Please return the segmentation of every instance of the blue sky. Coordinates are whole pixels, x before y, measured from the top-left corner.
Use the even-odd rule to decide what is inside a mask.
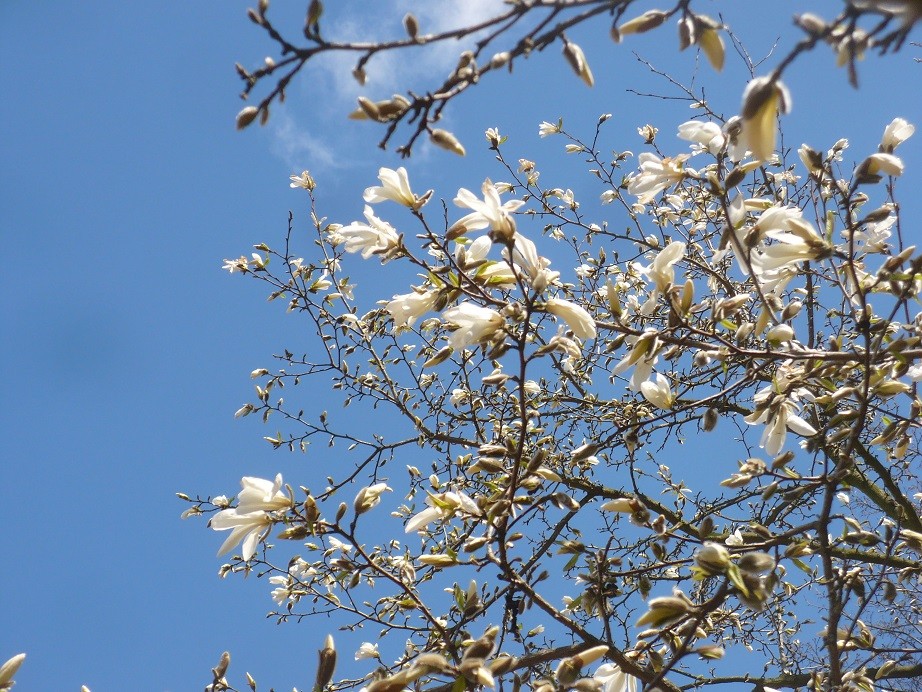
[[[263,618],[272,605],[265,582],[217,579],[219,536],[199,522],[181,522],[177,491],[233,494],[242,475],[272,476],[279,470],[295,485],[337,460],[273,452],[261,438],[267,431],[253,420],[235,421],[232,413],[253,394],[249,371],[269,365],[271,354],[308,337],[281,305],[267,305],[261,288],[220,271],[223,258],[248,253],[253,243],[282,240],[289,208],[304,213],[304,197],[288,188],[288,175],[309,168],[318,180],[322,213],[345,224],[362,216],[361,190],[375,182],[378,165],[398,166],[397,158],[376,148],[380,130],[344,118],[359,93],[382,99],[403,83],[418,84],[428,69],[440,77],[455,63],[457,49],[373,64],[367,89],[361,92],[341,64],[331,60],[301,78],[267,128],[234,132],[240,85],[232,64],[257,65],[272,48],[246,18],[242,2],[58,3],[8,0],[0,5],[0,56],[6,89],[0,107],[0,233],[7,258],[0,273],[0,361],[3,377],[0,525],[4,532],[0,592],[0,660],[24,650],[29,656],[18,678],[22,689],[163,690],[199,689],[224,648],[234,653],[233,671],[250,670],[264,686],[309,688],[326,622],[279,627]],[[613,46],[603,23],[571,33],[588,54],[597,82],[591,91],[572,75],[556,47],[517,66],[515,76],[490,79],[455,104],[443,125],[461,137],[469,152],[464,161],[423,146],[407,164],[415,186],[450,200],[461,185],[476,190],[485,176],[502,177],[482,136],[493,125],[510,136],[509,155],[538,159],[544,182],[598,197],[590,178],[569,173],[582,168],[559,154],[563,141],[537,138],[537,123],[563,116],[567,127],[589,135],[600,113],[613,113],[606,148],[641,150],[636,127],[652,121],[677,153],[686,149],[672,138],[675,126],[691,116],[685,104],[630,95],[626,89],[668,93],[631,54],[632,50],[686,81],[693,74],[694,52],[677,53],[673,28]],[[794,93],[794,110],[785,125],[795,147],[805,141],[822,150],[842,136],[853,140],[852,158],[872,152],[885,125],[896,115],[922,125],[918,48],[886,60],[870,57],[861,66],[862,89],[854,93],[826,49],[804,57],[786,80]],[[754,3],[728,20],[755,56],[767,54],[778,35],[790,46],[789,16],[807,3]],[[324,30],[367,31],[399,36],[399,20],[412,2],[342,2]],[[700,75],[718,111],[735,113],[747,76],[730,54],[726,73],[716,80],[705,64]],[[462,21],[442,1],[427,3],[423,23]],[[911,173],[922,165],[922,136],[899,150]],[[304,3],[277,4],[295,35],[302,24]],[[700,10],[714,15],[736,3],[702,2]],[[464,6],[473,15],[492,5],[482,0]],[[919,200],[905,195],[906,212],[919,212]],[[407,290],[397,284],[379,297]]]

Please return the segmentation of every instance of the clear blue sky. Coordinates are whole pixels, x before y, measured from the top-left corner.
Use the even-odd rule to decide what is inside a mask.
[[[304,212],[304,196],[288,189],[287,176],[308,167],[320,181],[321,212],[345,224],[362,216],[361,191],[375,181],[377,166],[399,162],[375,147],[380,130],[344,119],[359,91],[345,69],[336,80],[331,63],[292,87],[288,107],[267,128],[235,133],[232,119],[241,106],[233,63],[256,66],[272,48],[246,18],[244,2],[60,3],[7,0],[0,5],[0,62],[5,77],[0,119],[0,230],[5,258],[0,273],[0,361],[3,383],[0,446],[0,661],[23,650],[29,654],[18,678],[22,690],[185,690],[201,688],[225,647],[234,653],[233,671],[250,670],[264,687],[309,689],[326,622],[278,627],[263,617],[273,605],[265,581],[217,578],[219,536],[197,521],[182,522],[175,491],[233,494],[242,475],[272,476],[281,470],[294,485],[322,476],[327,459],[272,452],[261,438],[266,430],[254,420],[235,421],[232,414],[252,394],[251,369],[270,366],[270,355],[307,337],[305,329],[254,285],[221,271],[222,258],[248,253],[253,243],[281,241],[289,209]],[[468,146],[466,160],[423,148],[407,163],[415,186],[450,200],[460,186],[477,189],[484,177],[502,178],[482,135],[491,125],[510,135],[509,154],[545,161],[543,182],[598,198],[591,178],[552,174],[563,141],[537,139],[537,123],[563,116],[569,128],[588,135],[601,112],[613,113],[605,148],[642,150],[636,127],[651,121],[668,137],[691,114],[684,105],[633,96],[626,88],[667,93],[632,57],[632,49],[683,80],[691,76],[695,53],[677,54],[673,28],[613,46],[604,23],[571,34],[587,51],[597,82],[591,91],[572,75],[556,48],[516,66],[516,77],[491,79],[455,105],[445,124]],[[804,58],[787,81],[794,94],[794,112],[787,121],[788,144],[828,148],[838,137],[850,137],[854,159],[872,151],[884,127],[896,115],[922,126],[922,67],[911,60],[922,52],[911,47],[884,62],[871,56],[861,65],[862,89],[855,94],[825,49]],[[726,17],[755,55],[766,54],[778,35],[790,46],[790,14],[809,3],[700,3],[704,13],[746,5]],[[339,2],[325,29],[352,24],[394,36],[409,2]],[[717,110],[735,113],[746,77],[732,53],[725,76],[715,79],[706,65],[701,72]],[[366,93],[375,99],[391,95],[387,70],[419,85],[421,61],[374,70]],[[899,150],[911,173],[922,166],[922,135]],[[291,34],[299,32],[305,3],[278,3],[272,12],[290,14]],[[454,57],[427,56],[439,77],[450,69]],[[904,195],[908,212],[920,212],[919,201]],[[379,297],[407,290],[394,285]]]

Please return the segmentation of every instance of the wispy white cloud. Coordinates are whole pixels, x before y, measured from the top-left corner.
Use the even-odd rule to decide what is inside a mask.
[[[287,109],[277,109],[274,112],[271,120],[272,146],[273,153],[284,161],[291,171],[296,173],[304,169],[315,168],[334,168],[339,166],[334,150],[334,143],[327,137],[313,135],[293,118]]]
[[[473,44],[472,36],[463,42],[450,41],[394,52],[377,53],[366,65],[367,83],[363,88],[351,75],[359,56],[346,52],[320,55],[308,65],[288,94],[289,98],[284,108],[274,108],[270,126],[274,139],[273,150],[293,171],[344,168],[355,165],[360,150],[345,146],[330,135],[347,126],[344,121],[348,113],[355,109],[357,96],[364,95],[374,99],[388,98],[391,94],[429,87],[445,78],[456,65],[461,52]],[[404,36],[401,19],[410,11],[418,18],[421,34],[438,33],[479,23],[506,10],[501,0],[427,0],[383,0],[375,3],[364,3],[361,12],[330,8],[325,16],[324,33],[331,40],[368,42],[378,40],[390,40]],[[426,157],[427,146],[419,153]]]

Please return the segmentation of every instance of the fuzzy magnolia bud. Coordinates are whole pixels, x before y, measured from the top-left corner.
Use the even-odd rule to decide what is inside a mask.
[[[335,668],[336,660],[336,653],[334,641],[332,635],[327,635],[323,649],[318,651],[319,660],[315,683],[315,690],[322,690],[329,684],[332,679]]]
[[[442,129],[435,129],[430,132],[430,140],[437,146],[460,156],[466,156],[466,151],[457,138],[452,133]]]
[[[594,79],[585,56],[582,50],[577,44],[567,41],[564,42],[563,54],[573,70],[587,86],[592,87],[594,84]]]
[[[0,689],[11,689],[13,682],[13,678],[26,657],[26,653],[21,653],[12,657],[0,666]]]
[[[702,418],[702,429],[706,432],[712,431],[716,426],[719,419],[717,410],[713,408],[708,408],[705,412]]]
[[[637,626],[649,624],[655,627],[659,627],[677,622],[693,612],[695,608],[693,603],[681,592],[676,592],[675,596],[660,597],[651,599],[648,603],[649,610],[636,622]]]
[[[211,670],[215,679],[218,680],[224,677],[229,666],[230,660],[230,652],[224,651],[216,667]]]
[[[730,564],[730,555],[728,550],[724,546],[717,543],[709,542],[705,542],[703,546],[695,553],[696,575],[702,578],[722,574]]]
[[[621,36],[634,33],[643,33],[653,29],[663,24],[668,15],[664,12],[660,10],[649,10],[641,15],[630,20],[621,25],[618,29]]]
[[[419,28],[418,21],[412,13],[407,13],[404,17],[403,21],[405,29],[409,37],[414,41],[418,40]]]
[[[236,117],[236,129],[241,130],[253,123],[259,114],[259,109],[254,106],[247,106],[240,111]]]

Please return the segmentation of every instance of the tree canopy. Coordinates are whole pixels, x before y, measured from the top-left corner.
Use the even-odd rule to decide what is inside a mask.
[[[534,161],[509,154],[502,132],[485,129],[497,165],[457,192],[429,189],[396,163],[367,176],[362,220],[330,220],[323,215],[323,182],[304,170],[289,182],[309,203],[309,214],[290,213],[287,233],[225,263],[226,270],[254,279],[309,328],[303,350],[282,352],[276,368],[253,370],[257,396],[236,414],[264,420],[268,445],[308,455],[329,448],[322,470],[298,479],[244,477],[236,494],[181,493],[188,517],[205,517],[224,540],[222,577],[254,574],[267,580],[280,622],[302,622],[326,613],[335,628],[363,633],[355,664],[337,666],[336,633],[331,627],[317,664],[313,689],[381,692],[494,689],[595,692],[705,688],[846,690],[921,689],[922,609],[918,599],[922,544],[918,382],[922,379],[922,258],[898,203],[905,169],[898,147],[915,133],[911,120],[896,112],[874,151],[853,152],[844,138],[826,145],[782,146],[777,123],[793,102],[783,78],[809,50],[831,50],[856,87],[861,57],[904,50],[922,8],[918,0],[850,0],[831,18],[806,13],[795,18],[796,38],[765,63],[755,63],[727,25],[689,0],[658,10],[630,0],[511,0],[485,21],[432,35],[409,13],[403,38],[356,40],[326,36],[322,3],[310,2],[303,27],[277,26],[267,0],[248,14],[279,50],[258,69],[237,66],[249,104],[236,116],[239,129],[270,119],[270,110],[324,53],[350,55],[352,78],[364,84],[367,65],[381,56],[441,43],[459,46],[457,67],[422,92],[408,90],[381,102],[361,97],[352,116],[384,130],[379,144],[406,158],[427,138],[454,157],[470,148],[440,122],[455,98],[538,53],[556,50],[585,85],[593,86],[593,57],[569,37],[581,23],[605,23],[615,43],[646,32],[675,31],[678,50],[699,50],[715,73],[729,60],[742,60],[751,76],[747,84],[721,84],[741,94],[739,113],[723,116],[687,86],[697,108],[668,124],[688,146],[664,152],[652,124],[638,123],[645,147],[636,154],[606,139],[607,114],[585,135],[558,122],[535,122],[541,137],[555,138],[585,164],[587,179],[603,185],[598,211],[587,211],[578,182],[549,188]],[[248,674],[237,677],[226,653],[212,672],[208,690],[258,688]],[[734,463],[701,470],[684,457],[705,455],[716,436],[737,450]],[[7,689],[22,658],[0,667],[0,689]],[[336,404],[366,413],[361,417],[327,413]]]

